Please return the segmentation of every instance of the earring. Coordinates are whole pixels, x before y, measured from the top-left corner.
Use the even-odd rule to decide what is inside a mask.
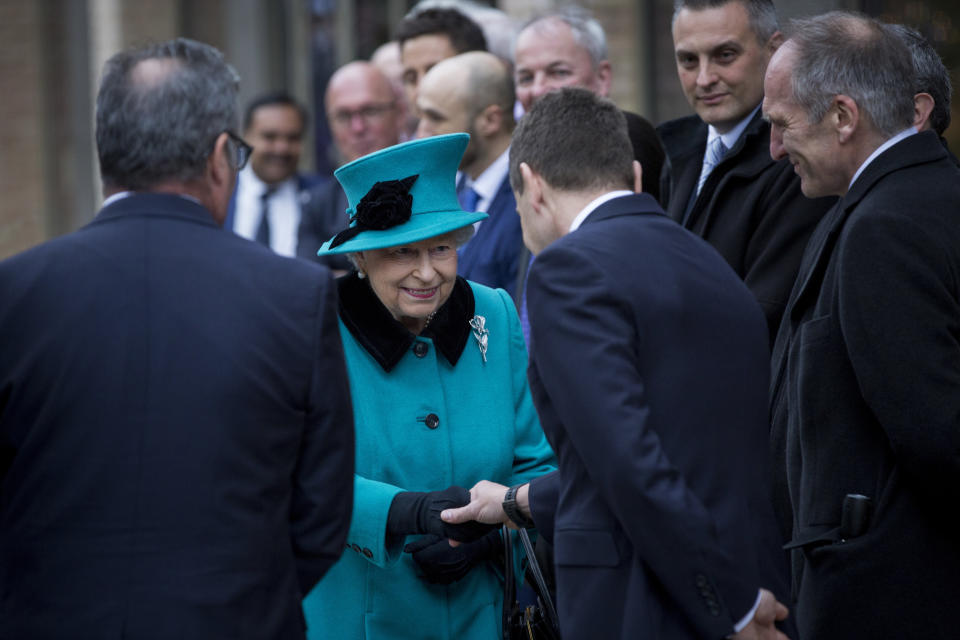
[[[358,270],[357,274],[359,279],[363,279],[366,278],[366,273],[360,270]]]

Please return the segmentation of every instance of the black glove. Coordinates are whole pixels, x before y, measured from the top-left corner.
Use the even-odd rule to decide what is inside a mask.
[[[502,543],[499,530],[495,530],[475,541],[452,547],[447,539],[431,535],[426,535],[415,541],[406,545],[403,551],[411,554],[421,573],[422,579],[429,583],[447,585],[462,579],[474,566],[493,556],[498,545]]]
[[[446,509],[464,506],[470,502],[470,492],[462,487],[452,486],[444,490],[429,492],[401,492],[394,497],[388,513],[387,528],[388,533],[394,535],[419,534],[430,534],[463,542],[472,542],[499,526],[478,523],[473,521],[461,524],[449,524],[441,520],[440,513]]]

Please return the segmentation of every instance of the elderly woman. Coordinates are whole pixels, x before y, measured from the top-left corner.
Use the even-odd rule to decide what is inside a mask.
[[[424,639],[500,639],[503,586],[491,557],[499,544],[499,533],[479,524],[449,525],[439,519],[440,510],[469,502],[468,487],[489,475],[510,486],[553,470],[554,457],[537,420],[526,378],[526,352],[516,311],[508,294],[457,278],[457,247],[470,238],[474,224],[487,214],[461,212],[455,196],[454,175],[469,138],[463,133],[412,141],[360,158],[335,172],[351,204],[351,226],[323,245],[319,254],[347,253],[358,271],[339,280],[339,326],[345,351],[356,424],[356,467],[352,521],[345,554],[303,601],[309,638]],[[452,547],[447,538],[473,541]]]

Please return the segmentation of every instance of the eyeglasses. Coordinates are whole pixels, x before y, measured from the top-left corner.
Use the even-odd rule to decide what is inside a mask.
[[[224,131],[235,145],[235,162],[236,170],[239,171],[243,169],[247,163],[254,149],[254,148],[237,135],[229,130]]]
[[[341,126],[350,124],[356,115],[366,122],[381,118],[389,111],[396,107],[394,102],[388,103],[372,104],[364,106],[354,110],[350,110],[346,109],[338,110],[330,114],[330,119],[336,124]]]

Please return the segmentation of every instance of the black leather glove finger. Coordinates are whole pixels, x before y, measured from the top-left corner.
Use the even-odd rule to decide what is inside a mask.
[[[470,502],[470,494],[468,490],[456,486],[452,486],[444,490],[427,493],[427,498],[422,506],[418,516],[418,522],[424,533],[428,533],[462,542],[471,542],[477,540],[492,531],[499,529],[499,525],[490,525],[472,521],[460,524],[452,524],[444,522],[440,516],[443,510],[463,506]]]
[[[405,546],[404,551],[412,554],[413,559],[419,569],[422,579],[429,583],[447,585],[462,579],[475,566],[490,557],[500,540],[499,531],[494,531],[476,541],[452,547],[447,539],[431,535],[427,535]]]

